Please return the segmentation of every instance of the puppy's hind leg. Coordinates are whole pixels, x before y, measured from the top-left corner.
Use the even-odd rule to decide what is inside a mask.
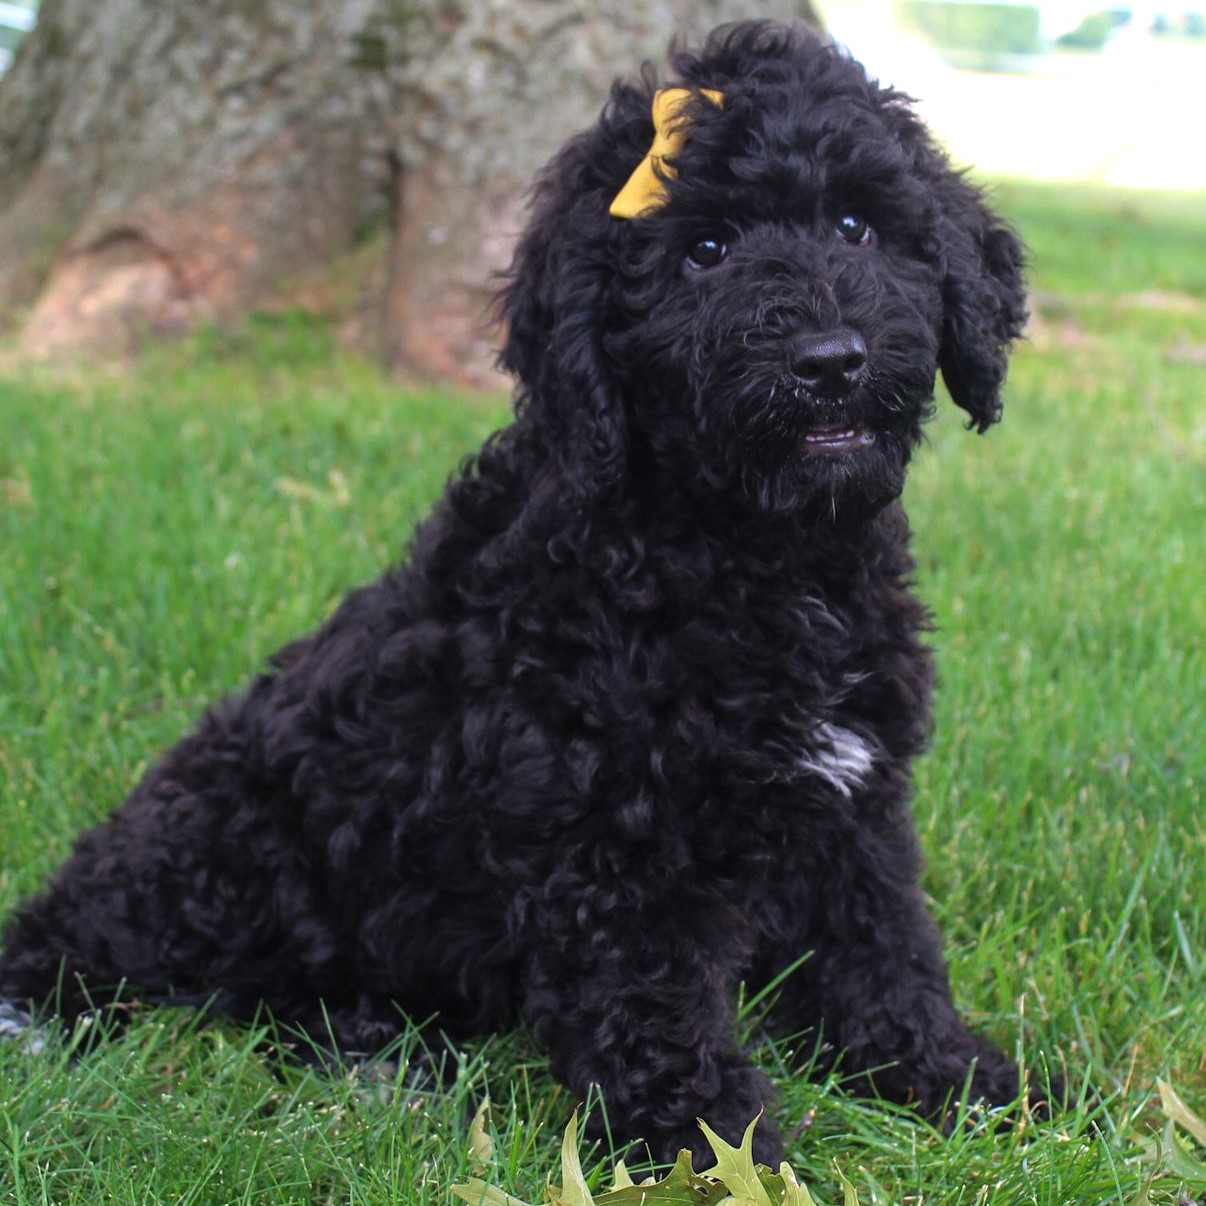
[[[0,952],[0,996],[36,1013],[47,1007],[68,1021],[119,996],[151,1002],[216,1003],[236,1014],[253,1012],[258,1003],[305,999],[315,982],[338,984],[341,947],[316,904],[306,863],[285,823],[291,810],[274,806],[274,797],[256,773],[238,713],[210,717],[151,769],[124,804],[105,821],[80,836],[73,851],[42,892],[18,907],[5,926]]]
[[[15,1040],[22,1042],[26,1053],[35,1054],[41,1050],[45,1043],[45,1033],[42,1028],[36,1025],[33,1016],[15,1002],[0,998],[0,1041]]]

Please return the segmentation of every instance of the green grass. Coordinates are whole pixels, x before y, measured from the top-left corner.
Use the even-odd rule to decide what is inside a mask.
[[[823,1202],[840,1200],[835,1158],[868,1203],[1137,1203],[1152,1166],[1138,1144],[1159,1119],[1154,1080],[1169,1077],[1195,1110],[1206,1105],[1206,837],[1199,807],[1206,785],[1206,208],[1201,199],[1143,198],[1005,184],[996,195],[1031,244],[1037,321],[1012,366],[1006,421],[983,438],[965,432],[953,406],[943,408],[908,486],[923,593],[936,615],[941,683],[934,750],[919,767],[917,812],[928,857],[926,884],[945,935],[957,999],[975,1025],[1027,1060],[1061,1065],[1086,1101],[1054,1124],[941,1138],[905,1112],[849,1100],[832,1079],[812,1081],[786,1071],[787,1051],[759,1048],[782,1088],[775,1115],[791,1130],[793,1166]],[[208,335],[158,352],[132,375],[0,375],[0,911],[37,886],[64,854],[75,831],[117,803],[152,755],[182,732],[208,700],[241,684],[276,646],[323,618],[343,592],[395,558],[452,467],[505,417],[505,404],[403,388],[335,349],[324,327],[290,317],[256,320],[239,336]],[[537,1200],[573,1105],[522,1035],[492,1036],[464,1051],[449,1089],[414,1087],[422,1047],[412,1035],[396,1051],[398,1068],[322,1073],[270,1057],[257,1030],[194,1026],[186,1015],[158,1013],[73,1060],[69,1044],[33,1056],[0,1043],[0,1203],[441,1203],[466,1170],[467,1121],[483,1091],[497,1103],[499,1184]],[[1149,1191],[1152,1204],[1205,1190],[1165,1170]]]

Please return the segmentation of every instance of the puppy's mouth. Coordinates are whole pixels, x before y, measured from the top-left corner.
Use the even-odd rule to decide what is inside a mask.
[[[875,432],[865,427],[843,423],[831,423],[816,426],[804,432],[799,441],[799,449],[807,455],[826,457],[838,457],[853,453],[872,445],[876,439]]]

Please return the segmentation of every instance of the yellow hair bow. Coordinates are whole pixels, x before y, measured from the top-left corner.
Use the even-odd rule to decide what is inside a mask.
[[[680,120],[684,110],[694,93],[689,88],[666,88],[658,91],[653,97],[652,112],[655,136],[650,150],[612,202],[609,211],[612,216],[625,219],[633,218],[660,208],[668,202],[668,196],[662,176],[674,176],[673,168],[663,161],[681,151],[686,139],[686,123]],[[699,89],[700,93],[718,107],[723,107],[723,93],[710,89]]]

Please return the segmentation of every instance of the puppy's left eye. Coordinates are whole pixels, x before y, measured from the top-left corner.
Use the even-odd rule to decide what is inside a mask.
[[[846,242],[852,245],[865,246],[871,242],[872,236],[872,230],[868,223],[858,215],[852,212],[846,212],[841,214],[836,223],[836,233]]]
[[[697,270],[705,270],[715,267],[727,258],[729,250],[723,240],[710,236],[706,236],[695,241],[688,251],[687,261],[690,266]]]

